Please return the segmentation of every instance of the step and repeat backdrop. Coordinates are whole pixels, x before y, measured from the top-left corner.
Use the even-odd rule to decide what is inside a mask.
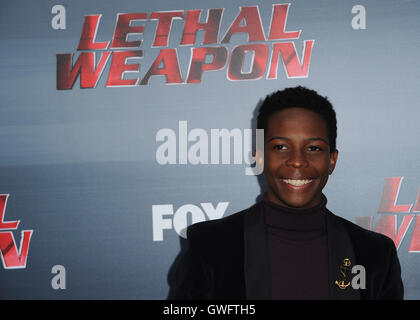
[[[420,98],[419,93],[420,5],[419,1],[334,1],[265,1],[260,0],[126,1],[28,1],[2,1],[0,12],[0,254],[0,299],[166,299],[168,292],[168,274],[189,224],[230,215],[255,203],[264,191],[263,177],[253,166],[255,160],[250,152],[256,139],[255,119],[258,106],[267,94],[277,90],[300,85],[313,89],[330,99],[337,112],[339,161],[325,191],[329,210],[368,229],[385,234],[394,240],[401,264],[406,299],[420,299]]]

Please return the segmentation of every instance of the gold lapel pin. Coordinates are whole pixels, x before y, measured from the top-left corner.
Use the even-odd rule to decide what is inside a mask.
[[[351,262],[349,258],[345,258],[342,265],[341,264],[339,268],[340,274],[340,279],[335,281],[335,283],[339,288],[344,290],[345,289],[350,285],[350,281],[349,281],[346,283],[347,274],[350,269],[349,267],[351,266]]]

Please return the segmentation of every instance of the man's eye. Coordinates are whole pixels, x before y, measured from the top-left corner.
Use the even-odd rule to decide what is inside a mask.
[[[275,150],[284,150],[288,148],[284,145],[274,145],[273,148]]]
[[[321,151],[321,148],[317,146],[310,146],[308,147],[309,151]]]

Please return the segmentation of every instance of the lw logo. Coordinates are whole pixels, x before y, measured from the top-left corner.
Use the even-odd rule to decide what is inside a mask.
[[[0,194],[0,248],[2,261],[4,269],[13,269],[26,268],[27,256],[28,256],[29,246],[33,230],[23,230],[21,233],[21,240],[19,249],[18,249],[15,241],[14,236],[12,231],[2,231],[5,230],[16,230],[21,220],[15,221],[11,221],[5,222],[4,219],[7,201],[9,194]]]

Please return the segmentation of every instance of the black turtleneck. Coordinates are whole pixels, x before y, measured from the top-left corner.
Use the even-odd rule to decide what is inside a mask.
[[[284,207],[269,201],[265,194],[263,202],[264,206],[264,215],[267,232],[272,299],[328,299],[328,255],[325,217],[327,198],[322,194],[322,202],[317,206],[307,209],[297,209]]]

